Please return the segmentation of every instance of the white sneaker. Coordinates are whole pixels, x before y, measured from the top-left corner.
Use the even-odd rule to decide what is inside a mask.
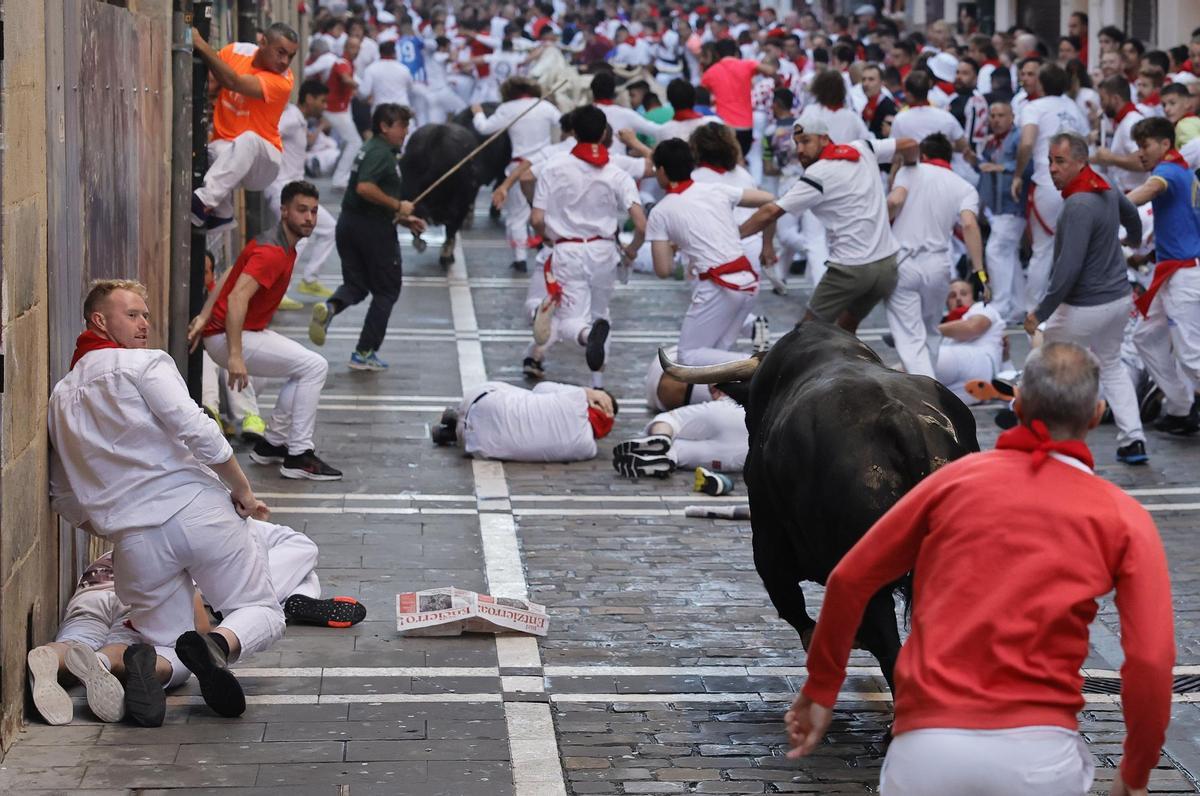
[[[58,657],[50,647],[41,646],[30,650],[27,656],[27,663],[32,685],[32,697],[35,707],[46,722],[51,725],[64,725],[70,723],[73,717],[73,704],[68,694],[58,682]]]
[[[118,679],[107,669],[100,662],[95,651],[78,642],[67,642],[69,647],[65,660],[67,669],[81,681],[85,688],[89,707],[97,718],[107,722],[119,722],[125,715],[125,696],[123,687]]]
[[[753,324],[752,339],[752,346],[755,353],[765,353],[770,347],[770,340],[768,320],[765,316],[756,316]]]

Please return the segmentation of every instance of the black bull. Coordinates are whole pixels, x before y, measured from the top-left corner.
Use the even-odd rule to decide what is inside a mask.
[[[445,225],[446,239],[440,254],[441,265],[453,263],[453,251],[458,231],[466,225],[472,212],[480,186],[490,184],[502,178],[511,154],[511,146],[507,135],[502,135],[417,204],[415,213],[431,224]],[[408,141],[401,159],[402,189],[404,198],[412,200],[455,166],[486,138],[474,131],[469,110],[453,117],[452,123],[426,125],[414,132]]]
[[[800,581],[825,583],[833,568],[867,530],[917,482],[945,463],[979,449],[973,415],[957,397],[933,379],[888,369],[868,346],[834,325],[808,320],[783,337],[756,366],[754,360],[696,369],[678,368],[666,372],[689,381],[744,381],[726,385],[745,405],[750,448],[743,472],[750,503],[755,566],[779,615],[797,630],[806,649],[816,622],[807,613]],[[856,641],[876,657],[890,686],[900,643],[893,593],[903,582],[886,587],[869,600]]]

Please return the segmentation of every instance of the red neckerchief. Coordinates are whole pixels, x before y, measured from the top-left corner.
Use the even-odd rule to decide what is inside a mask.
[[[1091,470],[1094,466],[1093,456],[1083,440],[1056,440],[1052,439],[1045,424],[1040,420],[1034,420],[1031,425],[1021,424],[1001,434],[996,443],[996,450],[1010,449],[1032,453],[1032,463],[1035,471],[1045,462],[1052,451],[1080,460]]]
[[[945,160],[936,158],[922,158],[921,162],[951,170],[951,166],[949,162]]]
[[[993,68],[997,68],[1001,66],[999,59],[986,59],[981,66],[992,66]]]
[[[75,350],[70,363],[71,370],[83,356],[93,351],[124,347],[92,330],[86,330],[77,337]]]
[[[1122,108],[1118,110],[1114,117],[1113,116],[1115,125],[1119,125],[1127,115],[1137,110],[1135,105],[1131,102],[1127,102]]]
[[[589,164],[600,168],[609,162],[609,154],[607,148],[600,144],[594,143],[579,143],[569,151],[573,156]]]
[[[605,414],[596,407],[588,406],[588,419],[595,439],[600,439],[608,435],[612,430],[614,423],[614,418]]]
[[[843,105],[840,104],[836,105],[824,105],[829,111],[834,112],[838,111],[838,110],[842,109]]]
[[[970,308],[966,306],[961,306],[956,308],[949,310],[943,318],[941,322],[952,322],[961,320],[968,310]]]
[[[693,185],[693,180],[687,179],[688,180],[681,181],[667,188],[667,193],[672,194],[679,194],[685,191]]]
[[[1156,106],[1161,104],[1161,93],[1157,90],[1143,100],[1143,104],[1151,106]]]
[[[1190,169],[1188,162],[1177,149],[1171,148],[1164,156],[1161,162],[1172,163],[1183,167],[1186,169]]]
[[[911,63],[898,68],[899,73],[902,80],[906,79],[909,73],[911,73],[912,67]]]
[[[879,103],[882,93],[880,93],[868,99],[867,103],[862,112],[862,118],[869,126],[872,122]]]
[[[593,104],[600,105],[609,106],[614,105],[614,101],[610,99],[596,99]]]
[[[956,93],[953,83],[949,81],[939,80],[934,84],[946,94],[952,96]]]
[[[799,55],[793,60],[793,64],[796,66],[798,71],[803,72],[807,65],[807,56],[803,55]]]
[[[1072,179],[1062,191],[1062,196],[1064,200],[1077,193],[1085,192],[1092,193],[1099,193],[1110,190],[1111,186],[1105,179],[1092,170],[1090,166],[1085,165],[1081,172]]]
[[[911,107],[921,107],[930,106],[930,102],[926,99],[924,100],[910,100],[908,104],[910,108]]]
[[[701,114],[690,108],[686,108],[682,109],[677,109],[674,111],[673,120],[679,122],[702,118]]]
[[[991,137],[989,146],[996,148],[1001,147],[1007,138],[1009,133],[1002,134],[993,134]]]
[[[819,160],[834,160],[859,161],[861,154],[857,149],[849,145],[841,145],[829,144],[824,147],[819,155]]]
[[[718,174],[725,174],[730,170],[713,164],[701,162],[700,167],[706,168]]]

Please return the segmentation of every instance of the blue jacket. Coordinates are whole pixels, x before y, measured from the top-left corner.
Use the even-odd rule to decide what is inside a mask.
[[[991,210],[993,214],[1025,216],[1024,202],[1020,203],[1013,200],[1011,193],[1021,129],[1014,127],[999,145],[993,138],[986,143],[980,162],[1004,164],[1004,171],[991,173],[981,172],[978,193],[983,206]]]

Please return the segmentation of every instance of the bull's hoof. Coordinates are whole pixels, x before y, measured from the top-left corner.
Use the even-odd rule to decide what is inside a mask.
[[[417,253],[423,253],[427,247],[427,242],[422,238],[414,236],[412,244],[414,249]]]
[[[444,254],[439,256],[439,265],[446,267],[452,266],[454,262],[454,258],[453,254],[447,255]]]

